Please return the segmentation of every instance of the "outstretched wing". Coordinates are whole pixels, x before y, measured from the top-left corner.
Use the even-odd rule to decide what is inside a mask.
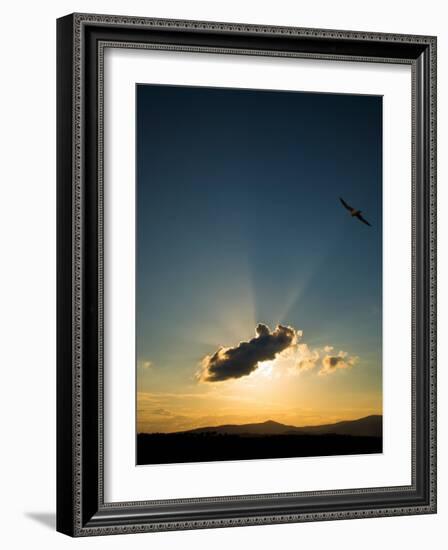
[[[357,214],[356,217],[362,222],[369,226],[371,226],[371,225],[367,220],[363,218],[361,214]]]
[[[353,210],[351,206],[349,206],[340,196],[340,200],[342,204],[347,210],[351,211]]]

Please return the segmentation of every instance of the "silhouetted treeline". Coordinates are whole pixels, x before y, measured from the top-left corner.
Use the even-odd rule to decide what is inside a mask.
[[[253,459],[300,457],[318,456],[362,454],[382,453],[382,437],[375,437],[340,435],[335,434],[315,435],[232,435],[214,432],[198,433],[179,432],[170,434],[163,433],[149,434],[138,434],[137,439],[137,464],[153,464]]]

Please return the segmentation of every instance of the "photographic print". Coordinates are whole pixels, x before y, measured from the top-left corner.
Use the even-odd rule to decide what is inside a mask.
[[[154,464],[382,453],[382,100],[381,96],[141,84],[136,86],[136,355],[137,465]]]
[[[436,370],[436,260],[437,40],[435,36],[74,13],[57,20],[57,531],[76,537],[437,513]]]

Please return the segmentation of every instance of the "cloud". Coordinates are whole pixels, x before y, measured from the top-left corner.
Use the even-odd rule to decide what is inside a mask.
[[[145,370],[149,369],[153,367],[153,363],[151,361],[147,360],[139,360],[138,363],[138,367]]]
[[[346,352],[341,350],[337,354],[333,352],[334,346],[326,345],[321,348],[311,348],[305,343],[299,343],[289,349],[289,357],[294,359],[294,363],[289,367],[288,372],[291,374],[298,374],[303,371],[308,371],[320,366],[317,375],[324,375],[331,374],[340,369],[347,369],[353,367],[360,359],[356,356],[351,356]]]
[[[150,414],[152,414],[160,416],[173,416],[173,413],[166,409],[162,408],[158,408],[147,411]]]
[[[198,380],[202,382],[219,382],[231,379],[236,379],[247,376],[256,371],[269,376],[296,375],[306,371],[314,372],[321,376],[331,374],[342,369],[348,369],[356,365],[359,359],[357,356],[351,356],[345,351],[340,351],[336,353],[331,345],[315,348],[311,348],[308,344],[301,342],[303,332],[290,326],[278,325],[275,330],[271,331],[268,325],[259,323],[255,329],[256,336],[247,342],[242,342],[236,346],[228,348],[220,347],[214,354],[205,356],[202,360],[200,368],[196,375]],[[266,366],[266,372],[262,371]]]
[[[317,374],[324,375],[331,374],[335,372],[339,369],[347,369],[353,367],[357,363],[359,358],[355,356],[348,356],[348,352],[341,351],[336,355],[325,355],[322,360],[322,367]]]
[[[316,366],[320,358],[320,353],[318,349],[310,349],[307,344],[303,343],[297,345],[297,354],[298,358],[296,363],[294,367],[300,371],[304,371],[312,369]]]
[[[221,347],[212,355],[208,355],[203,358],[198,376],[199,380],[205,382],[217,382],[247,376],[257,369],[259,362],[271,360],[295,343],[300,335],[292,327],[279,325],[272,332],[268,326],[260,323],[256,328],[256,336],[247,342],[243,342],[232,348]]]

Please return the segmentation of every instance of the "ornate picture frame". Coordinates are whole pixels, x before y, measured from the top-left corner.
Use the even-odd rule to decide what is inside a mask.
[[[71,536],[82,536],[342,519],[436,513],[436,37],[222,23],[84,14],[72,14],[57,20],[57,192],[58,268],[57,434],[57,530]],[[178,498],[163,500],[153,498],[150,491],[144,501],[106,502],[104,495],[104,229],[104,52],[107,47],[240,55],[408,65],[412,72],[412,160],[412,309],[411,406],[412,410],[411,485],[184,498],[181,486]]]

